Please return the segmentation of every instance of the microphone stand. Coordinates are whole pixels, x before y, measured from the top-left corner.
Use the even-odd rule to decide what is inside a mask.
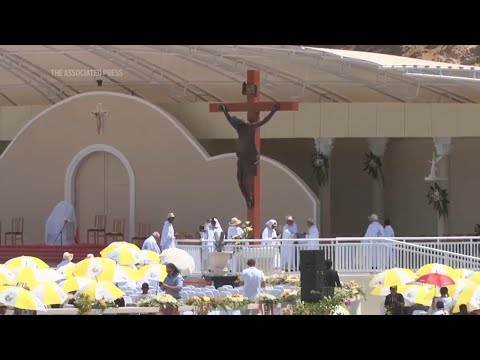
[[[65,220],[64,223],[64,224],[61,229],[61,230],[57,236],[54,242],[54,246],[55,245],[59,237],[60,237],[60,243],[62,247],[63,245],[63,231],[67,223],[69,223],[69,220]]]

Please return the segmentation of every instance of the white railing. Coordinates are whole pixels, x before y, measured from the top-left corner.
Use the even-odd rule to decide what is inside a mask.
[[[346,238],[282,240],[249,240],[243,243],[239,244],[237,240],[225,240],[225,250],[234,252],[229,262],[229,269],[234,273],[240,273],[246,266],[247,260],[251,258],[256,260],[256,266],[267,274],[286,272],[300,272],[300,251],[320,249],[325,250],[325,257],[332,260],[335,269],[342,273],[367,273],[380,271],[393,267],[402,267],[414,270],[428,263],[440,263],[454,267],[476,270],[480,269],[480,237],[434,237],[428,238]],[[196,273],[208,273],[208,253],[216,250],[211,242],[196,240],[180,240],[178,247],[187,251],[194,259],[196,267]]]

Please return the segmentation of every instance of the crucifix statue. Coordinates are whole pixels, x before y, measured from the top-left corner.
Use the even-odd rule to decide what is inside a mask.
[[[239,144],[237,152],[237,179],[241,192],[245,199],[247,207],[247,218],[253,226],[253,234],[255,239],[260,239],[261,230],[260,219],[260,170],[259,166],[260,162],[260,127],[268,122],[277,111],[298,111],[298,102],[260,102],[260,70],[247,70],[247,82],[243,83],[242,94],[247,96],[247,103],[227,103],[223,104],[215,103],[210,105],[210,112],[223,112],[231,126],[234,127],[238,134]],[[247,119],[245,120],[235,116],[231,116],[229,112],[242,112],[247,111]],[[261,111],[271,111],[263,120],[259,121]]]
[[[97,106],[96,111],[91,112],[91,115],[95,117],[96,118],[97,128],[97,132],[99,135],[102,134],[103,128],[103,121],[106,116],[108,113],[108,112],[103,110],[102,107],[102,103],[98,103]]]

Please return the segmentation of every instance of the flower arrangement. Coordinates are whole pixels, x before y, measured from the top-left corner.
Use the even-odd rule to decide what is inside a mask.
[[[140,299],[138,303],[136,304],[140,307],[149,307],[170,308],[178,308],[178,303],[177,299],[176,299],[170,295],[158,295],[158,296],[150,298]]]
[[[335,288],[335,296],[341,298],[346,306],[349,306],[353,301],[361,299],[361,298],[366,299],[366,291],[364,288],[354,281],[348,282],[341,282],[342,286],[341,288]]]
[[[428,200],[429,205],[432,205],[434,209],[438,214],[439,217],[448,217],[448,207],[450,202],[448,198],[448,193],[446,189],[442,189],[438,184],[439,183],[434,183],[434,185],[430,185],[426,196]]]
[[[218,252],[223,252],[225,245],[225,235],[222,231],[219,236],[215,236],[215,243],[214,241],[215,250]]]
[[[245,221],[241,226],[244,232],[239,238],[242,239],[253,239],[253,226],[250,221]]]
[[[383,182],[382,162],[380,157],[375,155],[371,152],[365,154],[366,158],[364,162],[364,166],[363,171],[364,171],[375,180],[382,182]]]
[[[207,315],[210,310],[213,307],[212,304],[215,303],[216,306],[217,304],[216,302],[213,302],[211,298],[206,296],[203,297],[197,296],[194,297],[186,301],[186,305],[194,306],[195,308],[195,313],[198,315]]]
[[[287,305],[283,312],[284,315],[330,315],[334,314],[335,310],[339,306],[343,303],[341,298],[336,296],[332,297],[326,296],[317,302],[307,303],[303,302],[299,302],[293,305]]]
[[[273,305],[278,303],[278,299],[274,296],[266,293],[261,293],[257,295],[256,302],[260,304],[269,304]]]
[[[241,295],[233,294],[229,295],[225,298],[226,307],[230,308],[231,309],[235,309],[243,307],[249,304],[250,300]]]
[[[85,294],[80,294],[75,301],[75,306],[77,309],[79,315],[85,315],[91,312],[91,310],[95,309],[103,311],[108,308],[114,308],[118,307],[114,302],[108,301],[103,298],[99,300],[94,300],[92,301],[91,297]]]
[[[271,276],[266,277],[266,284],[271,286],[284,285],[299,286],[300,284],[300,277],[296,275],[276,274]]]
[[[284,291],[280,299],[282,303],[283,302],[290,302],[288,303],[296,302],[300,297],[300,292],[297,290],[290,290],[288,289]]]
[[[327,183],[329,174],[329,158],[324,154],[317,150],[313,157],[312,166],[314,175],[320,187],[324,186]]]

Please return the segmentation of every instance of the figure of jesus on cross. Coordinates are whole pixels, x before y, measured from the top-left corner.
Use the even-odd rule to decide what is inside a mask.
[[[102,103],[98,103],[97,106],[96,111],[92,112],[90,114],[96,118],[97,126],[97,132],[100,136],[102,134],[103,130],[103,121],[106,116],[108,113],[108,112],[103,110],[102,105]]]
[[[247,103],[242,103],[210,104],[210,112],[217,112],[222,111],[225,115],[229,123],[234,127],[238,134],[239,142],[237,153],[237,180],[241,191],[246,201],[247,207],[247,217],[253,226],[254,239],[260,239],[261,228],[260,221],[260,174],[259,170],[260,158],[260,127],[268,122],[277,111],[298,111],[298,102],[260,102],[260,74],[259,70],[247,70],[247,82],[243,84],[242,94],[247,95]],[[235,112],[247,111],[247,120],[230,115],[228,111]],[[261,111],[271,111],[263,120],[259,121],[259,116]]]

